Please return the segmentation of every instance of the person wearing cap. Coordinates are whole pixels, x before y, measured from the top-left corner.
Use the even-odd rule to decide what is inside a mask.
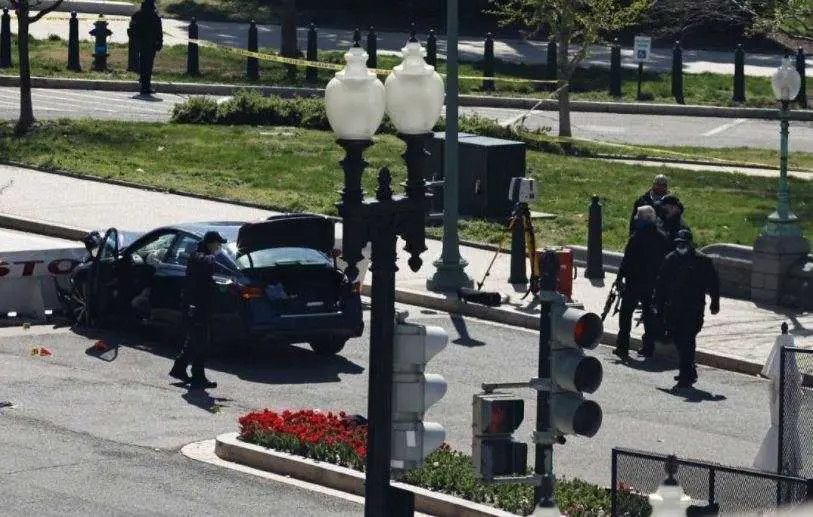
[[[185,319],[186,335],[182,350],[168,375],[185,382],[189,382],[191,388],[197,389],[216,388],[218,383],[209,381],[205,375],[205,361],[207,349],[210,344],[210,326],[211,311],[216,291],[216,287],[213,277],[215,271],[216,257],[227,240],[215,231],[208,231],[195,250],[190,254],[187,265],[182,309]],[[187,368],[191,362],[191,378],[187,373]]]
[[[669,193],[660,200],[656,209],[660,211],[660,218],[661,228],[669,238],[670,246],[670,250],[674,250],[674,245],[671,245],[675,242],[679,232],[682,230],[690,230],[690,228],[683,218],[684,208],[679,198]]]
[[[659,211],[658,205],[662,198],[668,194],[668,178],[662,174],[655,175],[651,189],[636,199],[629,222],[629,234],[632,235],[635,229],[635,224],[638,208],[645,206],[651,206],[655,208],[657,217],[661,218]]]
[[[657,227],[655,209],[651,206],[646,205],[638,208],[635,224],[635,230],[626,245],[623,257],[618,272],[617,281],[622,283],[622,299],[619,317],[619,327],[614,354],[623,359],[628,358],[632,315],[640,302],[642,308],[642,315],[644,327],[643,346],[638,355],[649,357],[653,356],[657,320],[653,315],[651,309],[651,296],[659,268],[670,248],[666,235]]]
[[[674,378],[678,382],[677,387],[691,387],[697,380],[697,373],[695,364],[696,336],[701,331],[704,321],[706,294],[711,297],[710,310],[712,315],[718,314],[720,307],[720,288],[718,274],[711,258],[694,249],[691,231],[683,229],[679,231],[675,241],[676,249],[668,254],[664,260],[657,277],[654,297],[656,314],[663,316],[667,329],[672,336],[679,356],[679,374]]]

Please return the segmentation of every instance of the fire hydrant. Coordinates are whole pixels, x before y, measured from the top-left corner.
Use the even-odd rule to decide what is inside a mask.
[[[107,71],[107,65],[108,49],[107,38],[113,33],[108,28],[108,24],[103,15],[99,15],[99,19],[94,24],[94,28],[88,33],[95,37],[95,51],[93,55],[94,60],[91,68],[95,71]]]

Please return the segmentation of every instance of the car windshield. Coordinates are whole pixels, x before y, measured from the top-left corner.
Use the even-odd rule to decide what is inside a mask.
[[[293,266],[330,264],[328,257],[319,251],[307,248],[293,247],[280,247],[254,251],[249,254],[239,254],[234,246],[227,246],[223,248],[235,261],[241,269]]]

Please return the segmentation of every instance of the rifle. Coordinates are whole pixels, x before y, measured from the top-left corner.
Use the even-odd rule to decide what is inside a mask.
[[[604,321],[609,313],[611,308],[613,308],[613,316],[618,313],[620,309],[621,295],[623,295],[623,291],[618,280],[616,280],[613,284],[607,298],[601,317],[602,321]]]

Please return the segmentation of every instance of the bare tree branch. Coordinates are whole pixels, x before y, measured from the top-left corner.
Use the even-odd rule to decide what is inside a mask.
[[[32,17],[29,17],[29,23],[34,23],[36,22],[49,13],[57,9],[63,2],[63,0],[56,0],[52,5],[43,9],[38,12],[38,14]],[[37,3],[38,4],[34,7],[39,6],[40,3]]]

